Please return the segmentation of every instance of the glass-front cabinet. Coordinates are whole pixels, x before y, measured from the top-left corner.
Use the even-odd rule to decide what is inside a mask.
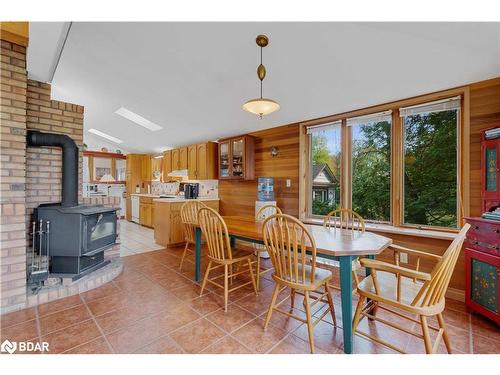
[[[229,173],[230,167],[229,161],[230,157],[230,145],[229,141],[225,141],[220,143],[219,144],[219,178],[223,179],[224,178],[230,178],[230,171]]]
[[[245,135],[246,136],[237,137],[223,140],[219,142],[219,179],[246,180],[254,180],[254,150],[255,138],[251,136]]]

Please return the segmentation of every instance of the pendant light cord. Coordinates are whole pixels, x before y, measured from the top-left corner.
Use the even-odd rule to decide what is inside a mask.
[[[260,79],[260,98],[262,99],[263,95],[262,97],[263,87],[263,79]],[[262,66],[262,59],[263,51],[263,47],[260,47],[261,51],[260,52],[260,63]]]

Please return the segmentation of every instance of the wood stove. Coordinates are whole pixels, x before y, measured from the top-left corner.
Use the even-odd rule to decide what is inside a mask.
[[[104,251],[110,248],[115,244],[117,236],[117,209],[106,207],[102,205],[78,205],[78,148],[73,140],[66,135],[45,133],[34,131],[28,131],[27,138],[28,146],[42,146],[61,147],[63,152],[62,175],[62,201],[58,203],[41,204],[34,212],[33,235],[33,253],[42,258],[50,259],[47,275],[58,277],[69,277],[76,279],[101,267],[107,263],[104,259]],[[41,282],[40,272],[29,272],[32,282]],[[39,231],[34,230],[39,222]]]

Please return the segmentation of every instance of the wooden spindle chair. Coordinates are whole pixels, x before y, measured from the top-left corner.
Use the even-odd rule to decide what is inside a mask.
[[[350,209],[336,209],[327,214],[324,218],[323,222],[323,226],[329,228],[338,228],[352,231],[353,233],[358,232],[365,233],[365,222],[362,216]],[[353,275],[356,285],[359,283],[359,279],[358,272],[361,268],[359,258],[355,258],[357,259],[353,263]]]
[[[361,265],[371,268],[371,275],[358,284],[357,291],[360,296],[353,322],[353,331],[400,353],[404,353],[404,350],[364,332],[357,330],[360,320],[365,317],[377,321],[414,336],[423,339],[426,353],[436,353],[442,338],[449,354],[452,350],[442,313],[445,307],[445,295],[465,238],[466,233],[471,224],[465,224],[442,256],[427,253],[394,245],[391,246],[398,258],[400,253],[405,253],[417,258],[417,266],[415,270],[398,265],[370,259],[361,259]],[[379,318],[370,311],[376,306],[400,317],[421,324],[422,334],[417,333],[401,325]],[[437,262],[430,273],[419,271],[420,257]],[[436,316],[439,328],[429,326],[427,319],[432,316]],[[428,329],[437,330],[437,335],[433,345]],[[391,309],[391,307],[418,316],[419,320],[414,319],[398,311]]]
[[[273,310],[307,324],[311,353],[314,353],[314,326],[325,316],[330,312],[336,327],[336,320],[334,307],[328,284],[332,277],[331,271],[316,267],[316,247],[314,239],[304,225],[297,219],[288,215],[278,214],[267,218],[263,224],[263,235],[265,244],[273,265],[274,271],[272,277],[276,284],[265,322],[264,330],[266,330],[271,319]],[[306,314],[306,320],[293,314],[295,293],[304,295],[304,306]],[[329,307],[314,322],[312,318],[311,308],[318,302],[325,302]],[[280,302],[276,302],[278,294],[287,288],[291,288],[291,293]],[[291,312],[285,311],[278,307],[291,297]],[[314,302],[310,303],[312,298]]]
[[[204,203],[199,201],[186,201],[182,206],[180,211],[181,219],[183,223],[184,238],[186,243],[182,256],[179,268],[180,271],[182,271],[182,266],[188,251],[194,254],[194,251],[188,247],[191,245],[195,246],[195,231],[198,221],[197,217],[199,209],[207,206]]]
[[[205,206],[198,211],[198,221],[203,234],[207,243],[209,263],[202,282],[200,296],[202,295],[207,282],[224,289],[224,306],[225,312],[227,312],[228,298],[229,293],[247,285],[252,284],[256,295],[258,295],[256,284],[252,267],[252,259],[255,253],[251,250],[241,249],[232,249],[226,224],[218,212]],[[229,283],[235,276],[248,272],[250,276],[250,281],[241,284],[233,288],[229,289]],[[221,267],[224,267],[224,274],[209,278],[210,272]],[[219,284],[214,280],[224,277],[224,284]],[[233,265],[242,265],[238,269],[238,271],[233,273]],[[212,263],[218,264],[213,268]]]

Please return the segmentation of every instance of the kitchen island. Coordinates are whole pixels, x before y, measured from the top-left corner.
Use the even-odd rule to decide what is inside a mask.
[[[180,197],[171,197],[167,198],[161,198],[153,199],[154,209],[154,237],[157,244],[167,247],[180,244],[184,242],[184,237],[182,220],[180,214],[181,206],[187,201],[193,201]],[[196,201],[200,201],[209,207],[219,211],[219,198],[197,198]]]

